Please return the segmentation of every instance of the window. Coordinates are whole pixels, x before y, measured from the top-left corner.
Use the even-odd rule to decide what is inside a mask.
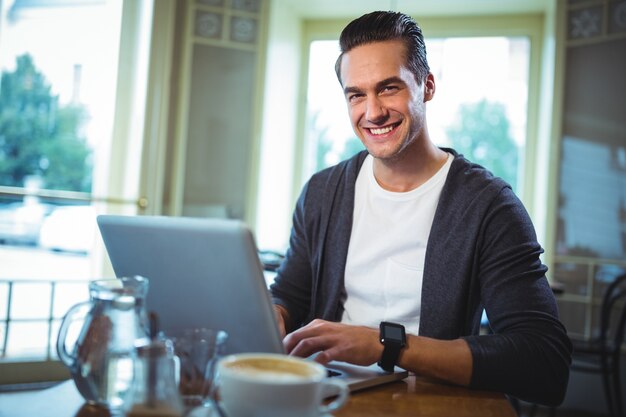
[[[66,218],[61,212],[50,218],[52,213],[68,203],[85,205],[84,201],[53,191],[68,191],[90,195],[94,187],[93,182],[99,180],[93,171],[100,161],[102,152],[110,146],[114,105],[121,12],[121,2],[96,1],[92,2],[54,1],[45,2],[3,1],[1,28],[0,61],[2,76],[0,91],[2,106],[0,113],[0,186],[13,188],[2,193],[0,204],[0,257],[14,257],[26,252],[32,260],[33,250],[42,247],[62,251],[74,245],[73,252],[88,254],[92,248],[92,219],[87,208],[72,221],[85,220],[79,227],[66,228],[67,237],[49,232]],[[68,278],[74,272],[77,276],[88,277],[92,272],[84,257],[64,258],[64,270],[51,270],[44,258],[36,264],[43,266],[40,271],[33,269],[35,262],[14,262],[14,266],[25,265],[27,269],[3,269],[3,278],[49,276],[58,271],[58,277]],[[85,231],[82,246],[72,241],[71,231],[79,229]],[[45,251],[49,258],[62,259],[55,254]],[[56,195],[69,198],[53,199]],[[50,219],[51,226],[44,225]]]
[[[523,166],[526,132],[529,60],[530,56],[530,40],[525,37],[499,37],[458,37],[426,39],[429,62],[437,87],[435,97],[428,105],[428,121],[431,138],[437,145],[452,147],[473,161],[483,165],[518,189],[523,178],[520,171]],[[321,40],[311,42],[310,49],[305,138],[304,179],[319,170],[349,157],[364,148],[351,129],[344,98],[334,71],[334,63],[338,54],[337,41]]]
[[[142,136],[140,130],[121,132],[119,126],[125,125],[121,117],[132,118],[136,108],[145,108],[145,93],[140,95],[146,77],[149,24],[152,10],[148,2],[123,2],[115,0],[44,0],[40,1],[0,0],[0,69],[2,73],[0,88],[0,262],[3,267],[0,276],[0,361],[48,360],[57,357],[54,347],[59,320],[70,306],[87,298],[86,281],[100,276],[104,270],[104,256],[95,221],[96,214],[110,212],[137,212],[137,181],[125,167],[138,167]],[[113,184],[119,170],[131,191]],[[127,72],[119,72],[127,65],[142,75],[135,78]],[[135,79],[143,80],[131,89],[118,87]],[[7,373],[1,373],[0,383],[6,382]],[[119,61],[125,55],[132,55],[131,60]],[[138,126],[142,126],[143,118],[137,117]]]
[[[564,324],[572,338],[592,338],[598,336],[600,329],[600,308],[605,291],[615,279],[626,271],[626,149],[624,115],[626,84],[623,74],[626,70],[626,57],[622,52],[626,47],[624,13],[624,3],[602,2],[595,4],[574,4],[570,2],[565,9],[568,29],[565,47],[563,108],[561,137],[557,139],[561,151],[558,157],[558,185],[555,189],[555,259],[553,273],[555,280],[563,284],[564,293],[559,297],[559,308]],[[622,307],[619,303],[614,308],[616,313]]]

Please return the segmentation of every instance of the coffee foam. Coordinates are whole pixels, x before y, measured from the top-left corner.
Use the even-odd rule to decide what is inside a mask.
[[[249,376],[253,378],[279,382],[292,382],[308,380],[317,375],[318,373],[315,369],[304,364],[291,362],[287,360],[279,360],[267,358],[253,358],[249,359],[243,359],[227,364],[227,368],[241,375]]]

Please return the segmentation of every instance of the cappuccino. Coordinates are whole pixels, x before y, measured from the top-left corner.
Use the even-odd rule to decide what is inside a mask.
[[[306,366],[309,364],[282,359],[266,358],[256,358],[244,359],[226,364],[225,367],[238,374],[252,378],[259,379],[269,380],[277,382],[293,382],[309,380],[317,376],[324,376],[319,374],[319,370],[315,367]]]
[[[348,387],[343,381],[326,378],[326,369],[318,363],[282,354],[258,353],[242,353],[224,357],[218,364],[218,386],[220,402],[229,417],[248,417],[253,415],[263,417],[317,417],[338,409],[344,405],[349,395]],[[337,397],[329,403],[325,403],[324,394],[329,393],[336,393]]]

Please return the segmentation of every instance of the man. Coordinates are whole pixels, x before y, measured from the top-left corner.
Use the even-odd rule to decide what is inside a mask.
[[[556,304],[545,275],[547,269],[540,261],[541,248],[528,215],[508,184],[450,149],[437,148],[430,139],[426,121],[426,103],[435,95],[435,80],[429,69],[421,30],[409,16],[392,12],[374,12],[356,19],[345,28],[340,37],[341,52],[335,68],[345,96],[353,129],[367,149],[340,164],[315,174],[304,187],[294,213],[290,247],[271,290],[286,349],[291,354],[305,357],[315,353],[319,363],[337,360],[366,365],[378,362],[387,370],[395,365],[422,375],[480,389],[497,390],[527,401],[552,405],[561,403],[566,391],[572,346],[558,317]],[[493,334],[478,335],[483,307],[487,314]]]

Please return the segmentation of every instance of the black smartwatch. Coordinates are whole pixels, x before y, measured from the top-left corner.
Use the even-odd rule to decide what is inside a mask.
[[[406,335],[404,326],[396,323],[386,322],[380,322],[379,332],[380,342],[385,346],[380,360],[378,364],[382,369],[388,372],[393,372],[394,368],[397,363],[400,352],[406,345]]]

